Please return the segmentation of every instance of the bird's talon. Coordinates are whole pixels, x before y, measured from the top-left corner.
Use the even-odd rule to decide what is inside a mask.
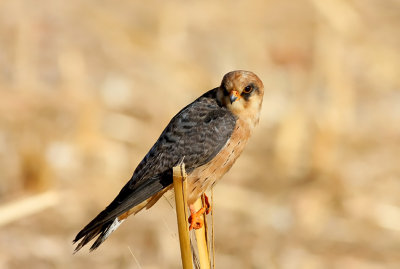
[[[193,229],[198,229],[202,228],[204,223],[204,218],[203,220],[202,215],[206,212],[206,208],[204,207],[199,210],[196,213],[193,205],[190,206],[191,215],[188,219],[188,221],[190,224],[189,231]]]
[[[203,227],[204,223],[204,219],[202,215],[205,213],[208,214],[211,210],[211,206],[207,197],[206,194],[202,194],[204,195],[204,205],[201,209],[196,212],[193,205],[191,205],[189,206],[191,214],[192,215],[188,218],[188,222],[190,223],[189,231],[193,229],[199,229]]]

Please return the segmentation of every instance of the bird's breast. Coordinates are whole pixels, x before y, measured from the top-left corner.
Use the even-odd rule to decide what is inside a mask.
[[[244,121],[238,119],[230,138],[225,145],[215,157],[207,163],[193,170],[188,176],[188,204],[193,204],[198,198],[198,197],[208,189],[228,171],[232,166],[243,150],[251,133],[251,127]]]

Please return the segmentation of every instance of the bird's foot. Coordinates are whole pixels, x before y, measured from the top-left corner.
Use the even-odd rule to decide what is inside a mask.
[[[188,222],[190,223],[189,231],[193,229],[199,229],[203,227],[204,223],[204,219],[203,215],[204,213],[209,214],[211,210],[211,206],[209,202],[208,198],[206,194],[203,194],[204,199],[203,201],[204,205],[201,209],[196,212],[195,208],[193,204],[189,206],[190,212],[191,212],[191,216],[188,218]]]
[[[204,224],[204,220],[202,215],[206,212],[206,208],[205,206],[196,212],[194,208],[194,205],[190,205],[189,207],[190,209],[191,215],[188,220],[188,221],[190,224],[189,231],[191,231],[193,229],[198,229],[202,228]]]

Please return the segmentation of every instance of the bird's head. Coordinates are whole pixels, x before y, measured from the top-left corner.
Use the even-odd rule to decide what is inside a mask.
[[[221,85],[217,91],[217,98],[218,102],[229,109],[232,113],[240,118],[248,116],[255,117],[258,119],[259,112],[261,108],[264,92],[264,87],[262,81],[253,73],[249,71],[238,70],[227,73],[223,78]]]

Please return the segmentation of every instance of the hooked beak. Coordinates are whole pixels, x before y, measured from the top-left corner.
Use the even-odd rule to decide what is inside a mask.
[[[231,90],[230,96],[229,94],[231,104],[236,101],[236,100],[240,98],[240,95],[238,91],[234,90],[232,92]]]

